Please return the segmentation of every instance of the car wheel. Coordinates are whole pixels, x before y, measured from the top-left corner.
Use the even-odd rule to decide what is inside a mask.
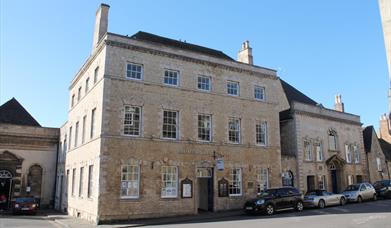
[[[323,208],[325,207],[325,201],[324,200],[320,200],[318,203],[318,207],[322,209]]]
[[[266,206],[266,211],[267,215],[273,215],[274,213],[274,206],[271,204],[270,204]]]
[[[377,195],[375,193],[373,196],[373,200],[376,201],[377,199]]]
[[[301,211],[303,211],[304,207],[303,203],[300,201],[298,201],[296,205],[296,210],[300,212]]]
[[[343,196],[340,200],[340,205],[343,206],[346,204],[346,200]]]
[[[362,203],[362,197],[360,196],[358,196],[357,201],[358,203]]]

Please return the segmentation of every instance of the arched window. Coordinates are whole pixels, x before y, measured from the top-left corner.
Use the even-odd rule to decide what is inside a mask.
[[[32,165],[29,170],[28,177],[28,185],[30,188],[30,195],[35,196],[33,197],[39,198],[41,197],[41,193],[42,177],[43,171],[40,165]]]
[[[336,151],[337,149],[337,135],[336,131],[335,131],[331,129],[330,129],[328,133],[329,145],[329,150],[331,150]]]
[[[288,170],[290,171],[286,171],[282,173],[282,185],[285,186],[292,186],[293,188],[294,184],[294,181],[293,183],[294,177],[292,171]]]
[[[12,178],[12,176],[11,172],[10,172],[7,170],[0,170],[0,178],[9,179],[7,178]]]

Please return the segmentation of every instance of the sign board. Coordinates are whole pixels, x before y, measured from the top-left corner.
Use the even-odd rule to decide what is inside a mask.
[[[192,181],[189,179],[187,178],[181,181],[182,198],[192,198]]]
[[[218,181],[218,196],[221,197],[228,197],[229,193],[228,195],[228,181],[226,179],[222,178],[222,179]]]
[[[224,171],[224,160],[222,158],[218,158],[217,160],[216,158],[216,167],[218,171]]]

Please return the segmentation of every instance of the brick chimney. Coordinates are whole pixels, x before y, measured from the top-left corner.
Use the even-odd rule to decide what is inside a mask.
[[[237,61],[248,64],[253,65],[253,62],[252,49],[249,44],[249,41],[244,41],[246,42],[243,42],[241,49],[238,53]]]
[[[340,95],[336,95],[335,98],[335,110],[340,112],[344,112],[344,104],[341,99],[341,95],[339,94]]]
[[[109,8],[110,6],[102,3],[99,7],[96,13],[96,17],[94,33],[93,40],[93,51],[94,51],[102,37],[104,36],[108,29],[108,18]]]

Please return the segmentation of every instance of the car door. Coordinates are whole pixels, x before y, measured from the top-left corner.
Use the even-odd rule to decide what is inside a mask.
[[[324,191],[322,191],[322,195],[321,193],[323,199],[325,199],[325,202],[327,206],[330,205],[331,205],[335,204],[335,200],[332,194],[328,192]]]
[[[280,188],[282,189],[278,189],[277,194],[276,205],[277,209],[283,209],[287,208],[287,207],[289,200],[288,193],[285,188]]]
[[[361,184],[360,186],[359,193],[361,196],[363,200],[367,200],[368,198],[368,192],[366,187],[365,184]]]

